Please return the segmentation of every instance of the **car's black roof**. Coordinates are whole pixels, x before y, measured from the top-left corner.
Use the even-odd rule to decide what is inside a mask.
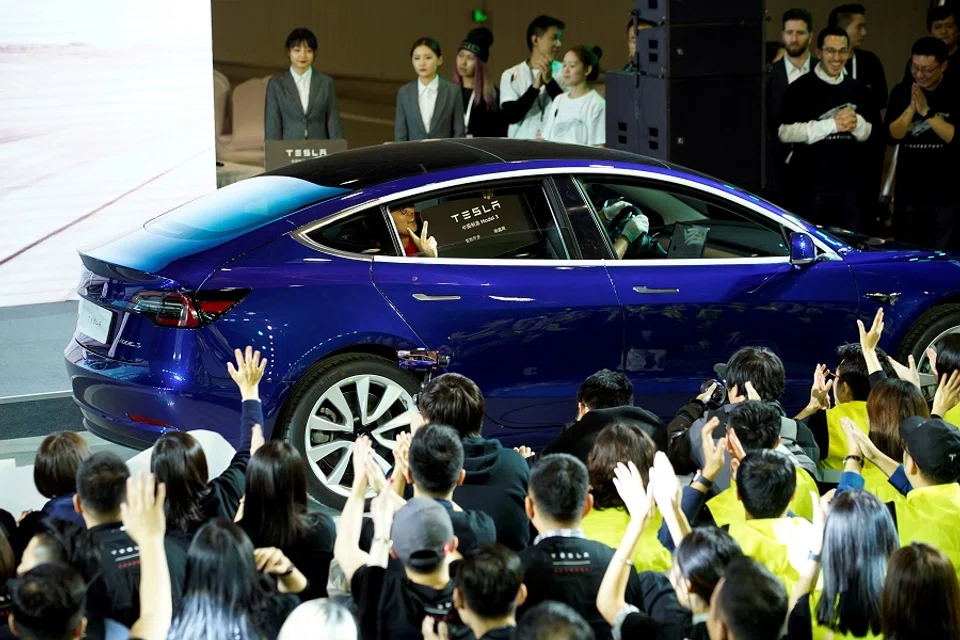
[[[665,167],[669,165],[658,160],[622,151],[595,147],[524,140],[489,138],[462,138],[394,143],[351,150],[289,165],[265,174],[300,178],[319,185],[359,189],[414,175],[442,170],[525,160],[574,160],[620,162]]]

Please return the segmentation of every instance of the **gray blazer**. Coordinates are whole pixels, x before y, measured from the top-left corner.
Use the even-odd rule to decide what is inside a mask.
[[[343,137],[338,104],[332,77],[312,71],[307,111],[304,113],[295,82],[289,70],[284,73],[271,78],[267,87],[265,109],[265,140],[302,140],[339,139]]]
[[[463,105],[459,86],[440,77],[436,104],[429,131],[425,131],[419,106],[419,80],[415,80],[401,87],[398,91],[395,124],[395,141],[418,140],[426,139],[463,137],[465,133]]]

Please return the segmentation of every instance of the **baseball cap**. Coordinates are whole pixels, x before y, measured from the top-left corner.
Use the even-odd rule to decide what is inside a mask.
[[[435,500],[428,498],[413,498],[400,508],[395,515],[391,530],[394,551],[404,566],[422,572],[430,572],[440,565],[445,555],[445,547],[455,538],[450,517],[445,507]]]
[[[725,381],[728,365],[725,363],[718,363],[714,365],[713,370],[717,375],[719,380]]]
[[[955,479],[960,478],[960,429],[940,419],[931,419],[916,416],[905,419],[899,427],[900,435],[908,452],[923,474],[940,478],[951,477]]]

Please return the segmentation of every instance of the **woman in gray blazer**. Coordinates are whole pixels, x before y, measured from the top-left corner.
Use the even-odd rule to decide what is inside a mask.
[[[338,139],[343,138],[338,104],[332,77],[312,71],[313,56],[318,44],[315,34],[306,29],[296,29],[287,37],[286,48],[291,64],[290,70],[270,79],[267,87],[265,109],[265,140],[303,140]]]
[[[395,141],[464,137],[465,132],[462,100],[458,86],[439,77],[438,69],[442,62],[441,46],[431,38],[421,38],[416,41],[411,50],[412,64],[419,78],[401,87],[398,92],[395,123]]]

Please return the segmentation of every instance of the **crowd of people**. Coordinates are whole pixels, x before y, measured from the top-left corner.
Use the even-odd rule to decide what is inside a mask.
[[[353,639],[548,639],[635,638],[737,640],[860,638],[955,640],[960,637],[960,483],[960,335],[947,336],[928,353],[937,385],[931,405],[925,400],[915,362],[899,363],[878,348],[885,323],[881,309],[868,327],[858,320],[859,341],[837,347],[837,362],[815,368],[808,405],[791,417],[779,402],[787,382],[782,361],[764,347],[742,347],[714,371],[721,375],[666,422],[635,404],[632,384],[624,374],[606,369],[588,377],[577,390],[577,416],[545,449],[509,448],[482,433],[486,405],[480,388],[465,376],[448,372],[429,381],[419,396],[410,432],[398,435],[391,470],[381,467],[366,436],[352,443],[350,490],[338,521],[308,506],[306,460],[283,440],[264,441],[258,386],[267,362],[248,346],[228,368],[241,397],[240,443],[228,467],[211,480],[203,447],[187,432],[163,434],[151,450],[151,472],[134,477],[116,453],[92,452],[74,432],[48,435],[36,454],[35,484],[50,501],[40,511],[0,516],[0,637],[51,640],[98,638],[233,640],[318,637]]]
[[[884,67],[878,57],[864,47],[867,35],[866,9],[860,4],[844,4],[831,11],[827,26],[816,33],[811,12],[800,8],[787,10],[782,17],[782,44],[769,68],[766,87],[767,133],[767,197],[815,223],[898,240],[920,246],[952,251],[960,249],[957,225],[959,192],[952,175],[960,159],[954,139],[960,100],[960,83],[956,79],[958,40],[958,3],[951,2],[929,9],[926,24],[929,35],[914,42],[902,78],[889,93]],[[888,148],[895,148],[893,193],[885,193],[884,163]],[[891,219],[888,196],[892,195],[894,205]]]

